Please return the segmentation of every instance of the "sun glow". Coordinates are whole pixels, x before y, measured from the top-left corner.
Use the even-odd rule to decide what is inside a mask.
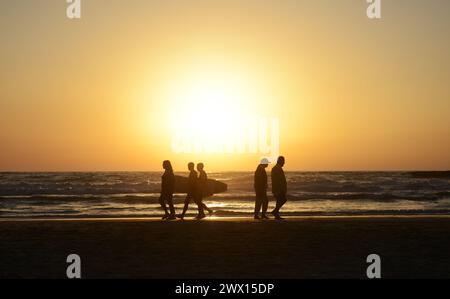
[[[204,72],[191,76],[181,84],[179,88],[172,94],[170,101],[172,103],[169,109],[171,110],[171,126],[174,133],[179,135],[188,136],[192,138],[201,140],[208,152],[221,152],[220,148],[225,144],[232,144],[236,134],[249,117],[255,114],[249,109],[257,96],[253,91],[247,80],[238,75],[228,72],[210,71]]]
[[[258,115],[258,106],[254,106],[256,102],[262,103],[256,92],[252,92],[251,85],[237,75],[209,72],[200,76],[192,77],[180,86],[184,87],[178,89],[172,100],[175,108],[171,111],[173,120],[171,124],[172,130],[172,150],[176,153],[189,153],[230,154],[234,153],[245,154],[262,154],[266,157],[272,157],[278,154],[279,148],[279,122],[277,118],[266,119]]]

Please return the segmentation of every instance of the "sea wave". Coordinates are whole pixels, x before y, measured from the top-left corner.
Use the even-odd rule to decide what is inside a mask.
[[[141,216],[160,215],[158,202],[160,187],[161,173],[151,172],[96,172],[94,173],[0,173],[0,217],[68,215],[72,216],[93,215],[104,217],[124,215]],[[389,212],[406,213],[413,211],[417,213],[447,213],[450,208],[450,181],[447,176],[437,173],[381,172],[287,172],[288,186],[288,202],[284,209],[288,213],[344,213],[385,213]],[[251,213],[254,203],[253,172],[218,172],[208,175],[228,184],[228,192],[204,200],[214,205],[219,214],[226,213]],[[174,203],[180,208],[184,202],[185,194],[175,194]],[[273,203],[273,196],[269,193],[269,198]]]

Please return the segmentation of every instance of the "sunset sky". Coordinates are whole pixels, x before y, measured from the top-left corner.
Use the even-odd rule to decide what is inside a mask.
[[[449,0],[383,0],[382,20],[369,20],[366,15],[366,0],[128,0],[83,0],[81,20],[69,20],[65,15],[66,0],[16,0],[0,2],[0,171],[57,171],[160,170],[162,161],[170,158],[177,170],[183,170],[188,161],[205,161],[209,170],[255,170],[260,154],[176,154],[172,149],[173,123],[181,119],[193,119],[208,128],[208,123],[225,116],[238,118],[253,117],[278,118],[280,122],[280,152],[287,157],[286,169],[292,170],[450,170],[450,4]]]

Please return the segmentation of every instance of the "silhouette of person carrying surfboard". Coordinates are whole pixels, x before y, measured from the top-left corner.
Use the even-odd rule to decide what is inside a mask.
[[[192,161],[188,164],[188,168],[190,172],[188,179],[187,195],[185,201],[183,211],[179,218],[183,220],[187,211],[190,203],[193,199],[196,204],[197,204],[198,210],[198,214],[195,219],[202,219],[206,217],[204,213],[203,206],[201,202],[199,201],[198,190],[198,178],[197,173],[195,170],[195,165]]]
[[[173,196],[175,189],[175,178],[172,166],[170,161],[167,160],[163,162],[163,167],[165,171],[162,177],[161,190],[161,194],[159,200],[159,202],[165,213],[162,219],[165,220],[175,220],[176,218],[175,214],[175,210],[173,202]],[[169,205],[169,211],[167,208],[166,203]],[[170,210],[170,215],[169,213]]]
[[[197,170],[199,173],[197,188],[198,196],[198,200],[201,205],[202,205],[203,211],[207,210],[210,215],[213,214],[213,210],[207,207],[207,205],[203,202],[203,198],[207,197],[209,195],[208,192],[208,178],[206,173],[204,170],[204,164],[202,163],[198,163],[197,166]]]

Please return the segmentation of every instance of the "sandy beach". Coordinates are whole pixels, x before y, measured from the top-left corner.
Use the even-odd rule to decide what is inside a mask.
[[[382,216],[378,217],[293,217],[281,222],[272,221],[256,222],[246,217],[220,218],[211,218],[204,221],[164,222],[154,219],[44,219],[0,220],[0,278],[65,278],[67,264],[65,259],[69,254],[76,253],[82,258],[82,278],[221,278],[225,279],[254,278],[366,278],[366,257],[374,252],[382,257],[382,277],[387,278],[450,278],[450,218],[445,216],[406,216],[402,217]]]

